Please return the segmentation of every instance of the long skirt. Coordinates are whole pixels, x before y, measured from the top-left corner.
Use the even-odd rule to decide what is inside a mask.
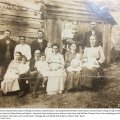
[[[102,80],[104,75],[104,73],[100,67],[94,67],[90,69],[86,67],[84,67],[82,71],[82,78],[80,82],[81,85],[89,88],[96,89],[96,87],[98,87],[99,80]]]
[[[80,82],[82,75],[81,77],[81,72],[69,72],[67,75],[65,86],[65,90],[68,90],[66,91],[74,89],[79,89],[81,85],[80,86]]]
[[[50,71],[48,75],[48,79],[47,86],[46,90],[48,95],[53,95],[59,93],[59,92],[64,90],[65,82],[66,78],[66,74],[65,71],[60,69],[61,70],[55,71]]]
[[[18,75],[14,73],[6,73],[4,77],[4,79],[1,83],[1,89],[4,94],[8,93],[6,92],[11,92],[15,91],[20,90],[20,89],[18,81],[19,75]]]

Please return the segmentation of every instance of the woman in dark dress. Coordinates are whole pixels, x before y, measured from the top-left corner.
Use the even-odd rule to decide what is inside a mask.
[[[70,49],[70,51],[66,53],[65,58],[65,64],[67,75],[65,86],[65,88],[66,92],[70,90],[77,89],[79,89],[80,85],[79,82],[81,78],[81,72],[80,71],[78,72],[70,71],[72,72],[68,71],[67,70],[67,69],[70,65],[72,60],[75,58],[78,53],[76,51],[77,47],[76,44],[72,43],[74,44],[71,44]]]

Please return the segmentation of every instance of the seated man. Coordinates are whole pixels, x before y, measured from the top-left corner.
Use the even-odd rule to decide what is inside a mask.
[[[35,68],[37,68],[37,72],[38,70],[39,74],[42,74],[43,78],[43,80],[42,87],[46,87],[47,82],[48,78],[48,74],[50,70],[48,63],[46,60],[46,58],[45,54],[41,54],[40,61],[35,64]]]
[[[40,61],[40,54],[41,54],[40,50],[36,50],[34,54],[34,56],[32,60],[31,58],[30,65],[30,70],[29,74],[30,72],[30,77],[34,79],[36,79],[35,84],[33,88],[32,95],[33,98],[37,98],[38,97],[37,90],[40,84],[42,84],[43,80],[43,75],[39,73],[36,67],[35,68],[36,64]]]

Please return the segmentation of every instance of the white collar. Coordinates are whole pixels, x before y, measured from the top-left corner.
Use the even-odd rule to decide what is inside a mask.
[[[73,52],[73,54],[77,52],[75,51],[71,51],[72,54]]]
[[[38,39],[39,44],[41,42],[43,42],[43,39]]]
[[[10,42],[10,40],[6,40],[6,44],[9,44]]]

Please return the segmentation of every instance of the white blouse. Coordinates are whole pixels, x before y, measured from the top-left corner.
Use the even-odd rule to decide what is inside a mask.
[[[86,47],[85,46],[84,53],[84,58],[90,58],[94,57],[94,58],[98,59],[99,64],[100,63],[103,63],[105,60],[105,58],[102,47],[100,46],[98,47],[88,47],[90,48]]]
[[[52,53],[49,57],[47,61],[48,61],[48,62],[52,67],[59,66],[60,68],[64,68],[64,63],[65,65],[64,60],[63,55],[62,55],[59,53],[56,54]]]
[[[31,59],[31,50],[30,46],[26,44],[22,45],[23,44],[19,44],[17,45],[16,46],[14,52],[14,53],[17,52],[21,52],[23,56],[24,55],[25,55],[28,61],[29,60]]]

